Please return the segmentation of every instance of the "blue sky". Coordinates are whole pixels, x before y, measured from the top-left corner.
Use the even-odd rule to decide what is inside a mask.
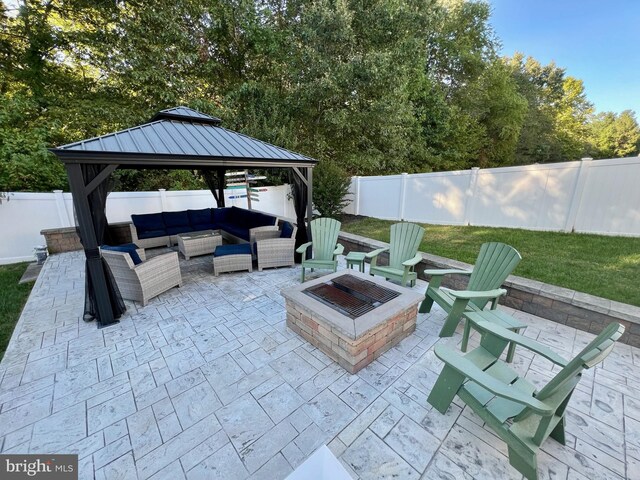
[[[619,112],[630,108],[640,117],[640,0],[489,0],[493,10],[490,22],[503,45],[501,54],[510,56],[517,51],[534,57],[545,65],[553,60],[557,65],[566,69],[566,74],[583,80],[587,97],[594,105],[597,111],[610,111]]]

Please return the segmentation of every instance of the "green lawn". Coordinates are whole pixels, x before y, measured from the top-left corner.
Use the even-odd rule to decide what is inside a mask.
[[[27,267],[28,263],[15,264],[0,266],[0,359],[2,359],[7,346],[15,326],[33,285],[33,283],[17,284]]]
[[[424,240],[420,246],[421,251],[473,264],[482,243],[490,241],[504,242],[517,248],[523,259],[513,274],[630,304],[640,306],[640,238],[614,237],[586,234],[529,231],[520,229],[456,226],[423,225],[426,230]],[[348,217],[343,219],[342,230],[385,242],[389,242],[389,226],[396,222],[364,217]]]

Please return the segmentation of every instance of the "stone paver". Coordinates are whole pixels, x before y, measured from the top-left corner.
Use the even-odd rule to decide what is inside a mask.
[[[477,416],[458,401],[442,416],[425,401],[442,367],[432,350],[436,343],[459,345],[461,329],[451,340],[436,337],[445,316],[437,306],[430,315],[419,314],[416,332],[355,375],[348,374],[322,353],[286,328],[282,290],[299,283],[299,267],[213,276],[210,256],[181,262],[184,284],[154,299],[145,307],[127,301],[128,310],[117,325],[100,329],[81,320],[84,282],[84,257],[78,252],[50,256],[35,285],[0,366],[0,450],[4,453],[78,453],[81,479],[284,478],[321,445],[326,443],[354,478],[491,479],[522,478],[508,463],[506,446]],[[567,446],[547,440],[539,457],[540,477],[566,480],[640,478],[640,349],[618,344],[604,364],[585,374],[567,410]],[[521,312],[513,313],[530,325],[525,334],[546,344],[565,357],[571,357],[594,336]],[[513,366],[537,385],[548,381],[552,373],[549,362],[519,349]],[[474,333],[469,341],[476,346],[479,337]],[[424,281],[414,288],[424,292]]]

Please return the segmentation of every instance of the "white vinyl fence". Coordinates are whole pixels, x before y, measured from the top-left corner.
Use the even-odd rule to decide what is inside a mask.
[[[13,193],[0,206],[0,264],[5,264],[33,260],[33,247],[44,244],[44,238],[39,232],[44,229],[75,226],[71,193],[56,191],[52,193]],[[131,214],[152,213],[163,211],[176,211],[212,207],[216,204],[213,196],[209,190],[189,191],[170,191],[161,190],[150,192],[112,192],[108,197],[106,209],[109,223],[126,222],[131,221]],[[295,218],[295,213],[288,185],[259,188],[258,201],[252,201],[252,208],[286,218]],[[246,192],[243,190],[225,190],[226,205],[247,208],[247,198],[237,198]]]
[[[352,177],[350,204],[344,212],[392,220],[402,220],[433,224],[511,227],[535,230],[570,231],[611,235],[640,236],[640,157],[603,160],[584,159],[574,162],[421,174],[363,177]],[[44,243],[40,230],[75,225],[71,194],[59,192],[51,193],[15,193],[0,206],[0,264],[31,260],[33,247]],[[212,207],[215,203],[210,191],[160,191],[153,192],[119,192],[110,194],[107,203],[107,216],[110,223],[129,221],[131,213],[148,213]],[[252,208],[287,218],[296,218],[288,185],[266,188]],[[240,195],[241,190],[225,190],[226,204],[246,207],[246,198],[231,198]]]
[[[351,202],[344,212],[392,220],[403,220],[435,224],[503,227],[630,236],[640,236],[640,157],[600,160],[585,159],[572,162],[511,167],[421,174],[362,177],[353,177],[351,187]]]

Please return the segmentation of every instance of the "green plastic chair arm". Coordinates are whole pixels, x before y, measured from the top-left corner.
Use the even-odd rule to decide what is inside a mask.
[[[422,255],[418,252],[413,258],[406,261],[402,263],[403,266],[408,267],[414,266],[419,263],[422,259]]]
[[[462,375],[481,386],[495,395],[527,406],[532,410],[541,415],[548,416],[554,414],[554,408],[500,381],[477,367],[474,363],[450,349],[442,345],[437,345],[434,350],[437,357]]]
[[[505,340],[519,345],[542,356],[557,365],[565,367],[569,362],[546,346],[536,341],[513,332],[505,328],[487,321],[481,321],[476,324],[481,330]]]
[[[308,242],[299,246],[296,250],[297,253],[304,253],[312,244],[312,242]]]
[[[343,245],[338,243],[336,246],[336,248],[333,253],[334,257],[336,255],[342,255],[344,250],[344,246]]]
[[[423,271],[425,275],[436,276],[442,276],[450,274],[471,275],[472,271],[469,271],[454,269],[428,269]]]
[[[482,291],[460,291],[450,290],[449,292],[453,297],[471,300],[471,299],[496,298],[500,296],[504,295],[508,292],[504,289],[494,289],[496,290]]]
[[[365,257],[369,259],[373,258],[387,251],[389,251],[390,247],[386,247],[384,248],[380,248],[366,254]]]

